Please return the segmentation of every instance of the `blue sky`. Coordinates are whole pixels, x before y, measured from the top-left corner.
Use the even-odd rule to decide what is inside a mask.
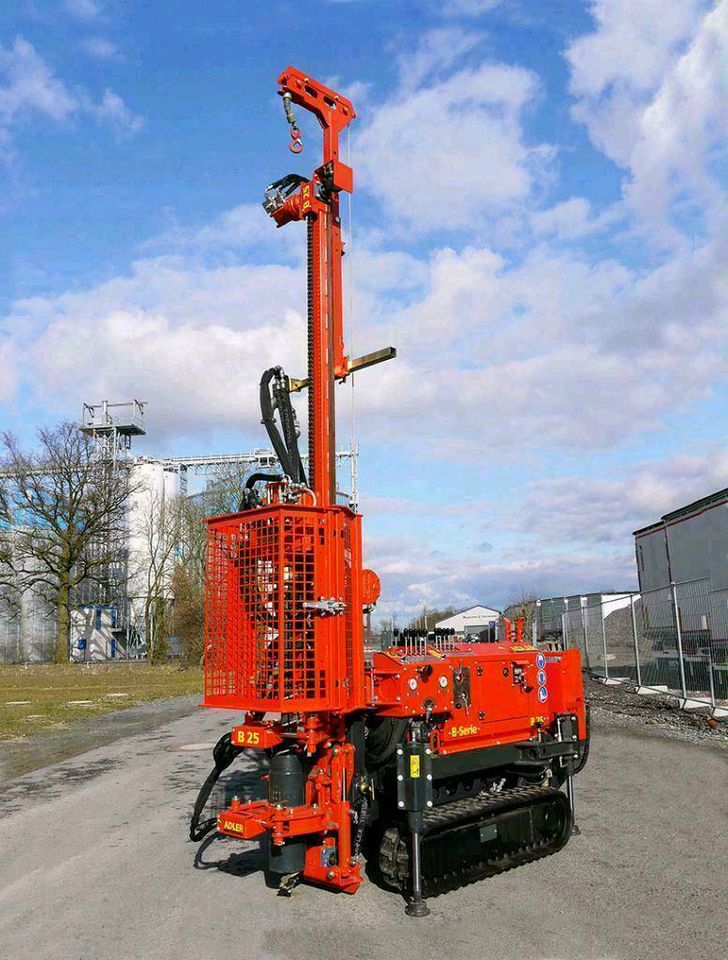
[[[368,558],[385,583],[381,613],[405,619],[421,606],[484,602],[498,607],[522,594],[631,587],[635,580],[630,530],[728,482],[725,379],[726,288],[724,67],[728,4],[686,0],[601,0],[543,5],[517,0],[291,2],[160,5],[116,0],[22,0],[0,11],[0,396],[4,425],[30,440],[38,423],[76,417],[84,400],[141,398],[150,402],[146,452],[187,453],[246,450],[263,442],[256,407],[258,373],[276,361],[297,375],[304,361],[302,237],[294,224],[277,232],[258,206],[264,185],[285,172],[308,173],[320,156],[318,132],[306,123],[303,157],[292,157],[274,80],[290,62],[349,94],[359,112],[349,142],[356,176],[347,285],[348,328],[354,354],[394,343],[398,360],[360,375],[354,390]],[[340,388],[340,446],[350,439],[350,390]]]

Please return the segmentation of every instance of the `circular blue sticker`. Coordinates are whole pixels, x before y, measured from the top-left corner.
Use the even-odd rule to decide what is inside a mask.
[[[546,662],[543,653],[537,653],[536,663],[539,670],[543,670]]]
[[[540,686],[544,686],[547,681],[546,672],[542,669],[538,671],[537,679]]]
[[[548,694],[547,690],[544,686],[540,686],[538,692],[538,698],[541,703],[545,702],[547,700]]]

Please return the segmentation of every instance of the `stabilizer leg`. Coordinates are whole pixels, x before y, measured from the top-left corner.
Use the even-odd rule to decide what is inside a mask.
[[[573,776],[571,772],[570,772],[566,779],[566,789],[571,815],[572,824],[571,831],[571,836],[578,836],[581,832],[575,820],[575,812],[574,793]]]
[[[411,869],[412,895],[405,911],[408,916],[415,917],[425,917],[431,913],[422,895],[421,837],[421,833],[423,825],[423,817],[422,812],[411,812],[408,817],[411,836]]]

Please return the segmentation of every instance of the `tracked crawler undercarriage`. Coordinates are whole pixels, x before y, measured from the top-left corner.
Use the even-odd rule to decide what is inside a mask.
[[[546,787],[522,787],[468,799],[457,800],[427,812],[423,816],[421,847],[422,895],[431,897],[495,875],[558,852],[567,842],[571,833],[572,815],[567,797],[560,791]],[[385,829],[379,846],[378,866],[383,882],[406,895],[410,887],[412,871],[411,832],[404,822]]]

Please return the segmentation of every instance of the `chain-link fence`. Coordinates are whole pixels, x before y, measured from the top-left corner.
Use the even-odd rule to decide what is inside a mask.
[[[565,603],[561,618],[561,633],[564,645],[579,648],[586,668],[591,674],[613,680],[625,681],[715,706],[716,702],[728,701],[728,590],[713,590],[709,578],[668,584],[658,589],[632,594],[570,598],[577,603]]]

